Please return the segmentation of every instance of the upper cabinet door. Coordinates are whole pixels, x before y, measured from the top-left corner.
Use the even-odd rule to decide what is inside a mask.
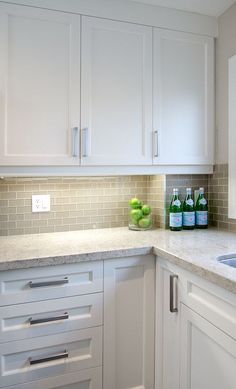
[[[213,164],[214,145],[214,55],[213,38],[178,32],[154,29],[154,99],[153,103],[154,135],[154,164],[180,164],[189,165],[200,164]]]
[[[82,83],[81,106],[82,152],[82,165],[139,165],[152,164],[152,29],[144,26],[88,17],[82,17]]]
[[[0,165],[65,165],[78,163],[78,159],[72,156],[79,155],[80,95],[80,17],[76,15],[11,5],[0,4],[0,51],[1,55],[0,72]]]

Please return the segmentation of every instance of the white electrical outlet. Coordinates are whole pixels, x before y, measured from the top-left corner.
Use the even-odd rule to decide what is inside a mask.
[[[50,210],[50,195],[32,195],[32,212],[49,212]]]

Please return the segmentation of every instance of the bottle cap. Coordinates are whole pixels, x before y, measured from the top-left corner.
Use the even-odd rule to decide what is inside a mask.
[[[178,188],[173,188],[173,194],[178,194],[179,191]]]
[[[186,188],[186,192],[187,194],[191,194],[192,193],[192,189],[190,188]]]
[[[204,188],[202,187],[199,188],[199,193],[204,194]]]

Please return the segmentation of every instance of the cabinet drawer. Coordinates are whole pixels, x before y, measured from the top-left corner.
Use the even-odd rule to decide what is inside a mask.
[[[86,262],[73,264],[26,269],[0,272],[0,306],[15,304],[58,298],[97,292],[102,291],[103,287],[103,264],[101,260],[97,262]]]
[[[0,380],[0,387],[19,384],[32,381],[64,374],[102,365],[102,327],[96,327],[67,333],[29,339],[1,344],[0,351],[0,369],[1,373]]]
[[[190,272],[185,270],[178,266],[169,262],[159,257],[158,260],[163,267],[178,276],[178,308],[180,308],[180,304],[181,302],[203,317],[217,327],[235,339],[236,339],[236,294],[234,294]]]
[[[0,308],[0,342],[5,342],[54,334],[62,332],[71,331],[102,325],[103,303],[103,292],[93,294],[50,300],[24,304],[6,306]]]
[[[184,290],[182,296],[182,300],[186,305],[209,321],[235,339],[236,339],[236,295],[214,285],[209,282],[189,274],[183,278],[183,282]]]
[[[98,367],[96,368],[88,369],[74,373],[64,375],[36,381],[28,383],[17,385],[17,389],[57,389],[55,388],[62,389],[102,389],[102,367]],[[16,386],[11,386],[7,389],[16,389]]]

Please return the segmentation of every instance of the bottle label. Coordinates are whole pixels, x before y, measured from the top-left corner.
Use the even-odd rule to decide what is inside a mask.
[[[208,211],[196,211],[196,225],[208,225]]]
[[[199,200],[199,204],[204,205],[208,204],[207,203],[207,202],[205,198],[203,198]]]
[[[183,212],[183,226],[195,226],[195,213],[194,211],[192,212]]]
[[[175,199],[177,200],[173,201],[172,205],[176,205],[174,206],[180,207],[181,203],[179,199]]]
[[[187,205],[193,206],[194,204],[194,203],[193,199],[188,199],[186,202]]]
[[[182,227],[182,212],[178,213],[170,213],[170,227]]]

